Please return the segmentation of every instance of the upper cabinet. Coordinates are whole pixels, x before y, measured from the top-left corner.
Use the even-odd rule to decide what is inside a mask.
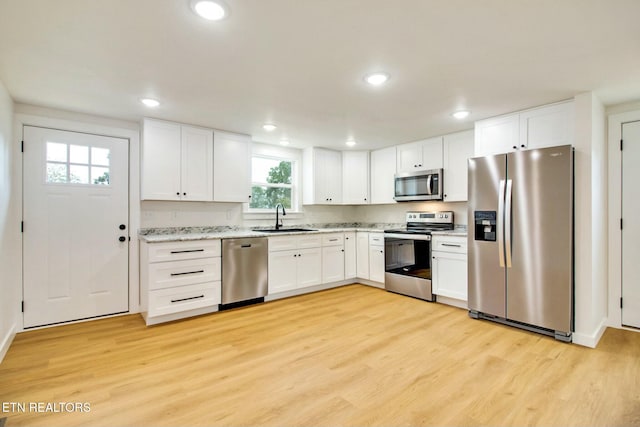
[[[573,145],[574,105],[572,101],[568,101],[532,109],[479,121],[475,123],[475,156],[483,156],[511,152],[526,149],[540,148],[561,145]]]
[[[474,130],[460,132],[443,136],[443,152],[444,172],[443,183],[444,187],[443,198],[444,202],[467,201],[467,167],[468,159],[474,156]]]
[[[371,151],[370,156],[371,163],[370,164],[371,174],[370,172],[371,195],[370,200],[372,204],[385,204],[396,203],[394,199],[395,192],[394,185],[394,176],[396,172],[396,147],[392,146],[387,148]]]
[[[342,204],[342,152],[316,147],[303,149],[303,204]]]
[[[150,119],[143,120],[141,188],[141,199],[146,200],[172,200],[209,201],[213,200],[213,130]]]
[[[399,145],[397,146],[396,169],[398,174],[408,172],[412,172],[424,170],[439,169],[443,167],[443,137],[436,137],[420,141]]]
[[[342,203],[351,205],[366,204],[370,203],[369,190],[369,151],[344,151],[342,154]]]
[[[251,195],[251,137],[247,135],[243,135],[220,131],[215,131],[214,138],[214,152],[213,159],[214,163],[213,174],[213,195],[214,201],[225,202],[249,202]]]

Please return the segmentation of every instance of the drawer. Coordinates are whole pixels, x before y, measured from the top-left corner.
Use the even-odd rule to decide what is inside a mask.
[[[190,285],[221,280],[221,257],[207,259],[189,260],[149,264],[149,290],[169,288],[172,287]]]
[[[384,245],[384,233],[373,232],[369,234],[369,244],[372,245]]]
[[[174,242],[152,243],[148,244],[148,262],[152,263],[179,260],[217,257],[221,256],[221,242],[219,238],[214,240],[202,240],[183,242]]]
[[[344,243],[344,234],[342,233],[329,233],[331,234],[326,234],[322,235],[322,246],[342,246]]]
[[[151,317],[164,315],[220,304],[221,300],[221,281],[185,286],[150,291],[149,295],[148,316]]]
[[[432,251],[436,251],[458,253],[467,254],[467,238],[465,237],[434,236],[432,243]]]
[[[297,249],[313,248],[320,248],[322,241],[322,237],[318,234],[313,234],[311,235],[303,235],[297,236],[298,244]]]

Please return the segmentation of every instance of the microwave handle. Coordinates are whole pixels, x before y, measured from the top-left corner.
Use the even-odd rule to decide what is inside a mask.
[[[429,174],[427,180],[427,193],[428,195],[432,195],[432,174]]]

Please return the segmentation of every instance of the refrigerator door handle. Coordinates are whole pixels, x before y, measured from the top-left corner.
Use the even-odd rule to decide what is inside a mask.
[[[504,217],[505,185],[505,180],[500,180],[499,187],[498,211],[497,226],[497,235],[499,255],[499,261],[500,267],[505,267],[504,250],[504,229],[503,225]]]
[[[427,194],[430,195],[432,194],[432,176],[433,175],[429,174],[427,180]]]
[[[506,259],[506,264],[507,268],[512,268],[512,258],[511,229],[512,211],[511,207],[512,201],[512,180],[507,180],[506,187],[505,217],[505,227]]]

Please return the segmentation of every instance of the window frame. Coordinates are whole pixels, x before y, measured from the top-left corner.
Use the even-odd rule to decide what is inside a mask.
[[[291,184],[272,184],[255,182],[253,179],[253,171],[251,167],[251,179],[250,181],[251,189],[255,186],[265,186],[275,188],[291,188],[291,208],[286,208],[287,215],[292,214],[301,213],[301,191],[300,168],[302,158],[300,150],[258,143],[253,142],[250,162],[251,166],[255,157],[279,161],[286,161],[291,163]],[[251,208],[249,203],[244,203],[243,214],[256,215],[275,214],[274,208]]]

